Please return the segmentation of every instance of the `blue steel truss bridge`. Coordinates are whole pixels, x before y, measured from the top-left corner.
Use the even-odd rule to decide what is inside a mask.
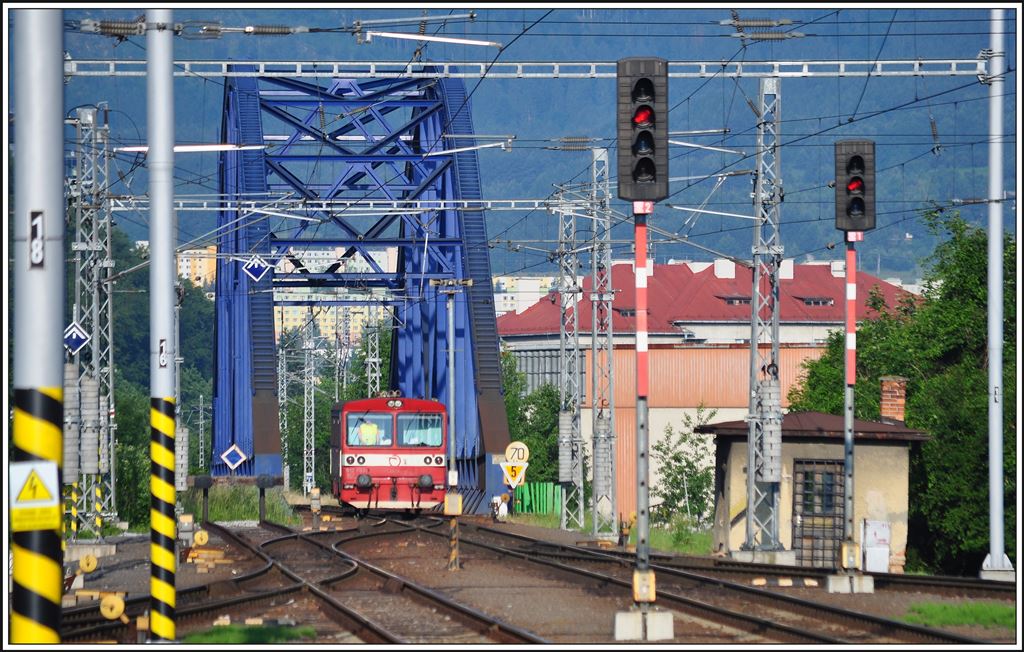
[[[463,80],[436,77],[386,78],[331,77],[328,81],[256,75],[256,67],[240,64],[229,69],[242,75],[226,77],[221,142],[242,146],[222,153],[219,166],[220,193],[236,209],[220,211],[218,221],[212,475],[282,475],[274,314],[275,296],[305,296],[311,305],[332,294],[331,305],[378,305],[390,311],[392,328],[391,388],[406,396],[437,398],[455,409],[456,466],[468,511],[502,487],[501,468],[493,462],[510,440],[501,390],[500,367],[484,210],[458,200],[480,200],[480,182],[469,101]],[[446,298],[434,280],[470,280],[454,303],[454,396],[449,390]],[[232,470],[220,455],[235,446],[245,459]],[[274,209],[271,197],[289,197],[287,212]],[[374,199],[386,202],[384,208],[372,208]],[[390,248],[397,256],[380,255]]]

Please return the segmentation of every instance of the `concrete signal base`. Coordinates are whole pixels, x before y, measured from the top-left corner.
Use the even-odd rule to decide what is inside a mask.
[[[1016,581],[1016,575],[1014,570],[1011,567],[1009,570],[995,569],[984,569],[980,571],[979,578],[985,580],[999,581],[1013,583]]]
[[[674,638],[674,626],[672,612],[652,609],[645,613],[635,605],[628,611],[616,613],[615,622],[615,640],[619,641],[632,640],[643,640],[648,641],[669,640]]]
[[[979,574],[980,579],[987,580],[1011,582],[1015,582],[1016,575],[1011,562],[1007,555],[1003,554],[1002,564],[1002,568],[993,568],[991,553],[985,556],[982,568]]]
[[[852,575],[848,574],[841,573],[827,576],[827,591],[830,593],[861,593],[870,594],[874,593],[874,586],[873,577],[869,575],[857,574]]]

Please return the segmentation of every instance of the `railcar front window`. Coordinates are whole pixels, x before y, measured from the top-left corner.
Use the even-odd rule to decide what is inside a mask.
[[[439,446],[443,443],[442,414],[399,414],[397,418],[398,424],[399,446]]]
[[[374,413],[351,413],[346,416],[347,444],[353,446],[366,446],[375,447],[392,445],[393,439],[391,415]]]

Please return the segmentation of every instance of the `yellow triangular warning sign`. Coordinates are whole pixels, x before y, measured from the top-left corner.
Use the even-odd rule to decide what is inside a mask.
[[[509,462],[504,462],[500,464],[504,474],[507,485],[514,489],[522,482],[525,477],[525,472],[529,464],[525,463],[513,464]]]
[[[22,488],[19,492],[16,499],[16,503],[36,502],[45,501],[52,501],[53,497],[35,470],[33,469],[29,474]]]

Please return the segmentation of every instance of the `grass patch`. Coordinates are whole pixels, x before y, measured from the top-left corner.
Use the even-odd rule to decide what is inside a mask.
[[[998,627],[1014,630],[1016,626],[1016,606],[995,602],[973,601],[960,603],[917,603],[912,605],[902,619],[909,623],[930,627],[959,626],[969,626]]]
[[[518,513],[510,516],[509,521],[526,525],[556,529],[560,527],[560,514],[556,512],[547,514],[533,513]]]
[[[259,490],[256,486],[234,485],[215,485],[209,489],[208,517],[213,522],[235,521],[256,521],[259,517]],[[267,520],[289,525],[301,524],[301,519],[288,504],[284,496],[283,487],[273,487],[265,491],[266,513]],[[201,518],[202,510],[202,490],[190,489],[181,494],[181,503],[184,511],[195,514],[197,519]]]
[[[267,644],[283,642],[298,639],[314,639],[316,635],[315,629],[310,626],[293,627],[289,626],[247,626],[230,625],[190,634],[184,637],[181,642],[188,644]]]
[[[650,547],[655,550],[688,555],[709,555],[712,551],[712,534],[710,530],[664,528],[660,527],[650,527]],[[635,543],[635,531],[630,536],[630,541]]]
[[[710,530],[670,529],[651,526],[650,531],[650,545],[651,549],[660,551],[694,555],[706,555],[712,552],[712,534]],[[551,514],[521,513],[509,517],[511,522],[540,527],[555,529],[560,528],[560,514],[556,512]],[[583,533],[592,533],[592,526],[589,513],[586,512]],[[630,543],[636,545],[636,532],[635,527],[630,536]]]

